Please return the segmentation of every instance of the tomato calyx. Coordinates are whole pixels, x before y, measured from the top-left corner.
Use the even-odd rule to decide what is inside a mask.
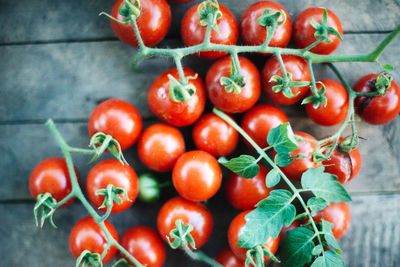
[[[313,103],[313,108],[316,109],[322,104],[325,108],[327,104],[327,98],[325,95],[326,90],[326,86],[321,82],[317,82],[323,87],[319,90],[315,90],[315,93],[312,95],[308,97],[304,98],[301,104],[304,105],[309,103]]]
[[[169,234],[169,236],[166,236],[168,243],[172,249],[176,249],[179,247],[183,247],[183,248],[188,246],[188,243],[193,249],[197,249],[195,247],[195,243],[194,239],[190,233],[193,229],[193,226],[190,224],[186,225],[179,219],[175,221],[176,228],[171,230]],[[174,240],[171,242],[170,238]]]
[[[266,8],[263,12],[263,13],[257,20],[258,24],[267,28],[267,31],[271,29],[273,29],[273,30],[278,26],[282,25],[286,22],[287,18],[286,14],[283,10],[274,12],[274,10],[270,8]]]
[[[104,200],[101,206],[98,207],[99,209],[107,207],[107,209],[111,211],[112,207],[115,201],[118,204],[122,204],[123,200],[121,199],[121,195],[125,197],[126,200],[132,202],[129,198],[127,194],[127,191],[123,188],[114,187],[114,185],[110,184],[105,187],[107,188],[97,190],[95,194],[98,195],[104,195]]]
[[[52,196],[49,192],[47,192],[43,194],[39,194],[37,197],[37,201],[35,204],[33,211],[34,211],[34,215],[36,226],[39,226],[38,216],[39,210],[41,214],[40,223],[40,227],[42,228],[46,219],[49,219],[50,224],[55,228],[57,228],[53,220],[53,216],[55,211],[57,207],[57,202]]]
[[[89,164],[93,162],[99,158],[104,152],[107,149],[115,158],[121,162],[121,164],[127,164],[129,165],[123,156],[121,147],[118,141],[111,136],[101,132],[97,132],[92,136],[90,140],[89,145],[95,152],[94,156],[92,158],[89,162]]]
[[[248,250],[246,253],[246,260],[245,262],[246,266],[250,266],[250,264],[257,267],[261,267],[265,266],[264,261],[264,256],[268,257],[274,261],[280,263],[280,261],[271,251],[267,246],[263,245],[258,245],[253,248]]]
[[[321,24],[317,23],[312,17],[310,21],[312,27],[316,29],[316,31],[313,36],[317,39],[317,42],[322,41],[323,41],[328,44],[332,42],[329,38],[328,35],[333,35],[342,40],[342,36],[340,34],[335,28],[327,26],[328,18],[328,14],[326,9],[324,9]]]
[[[293,81],[292,78],[293,75],[289,72],[286,72],[286,76],[282,77],[278,75],[274,75],[270,78],[269,82],[274,82],[276,83],[273,87],[272,85],[272,90],[275,94],[276,93],[282,92],[285,97],[289,98],[293,98],[297,96],[300,92],[295,93],[294,95],[291,89],[295,87],[299,87],[306,86],[310,84],[310,82],[306,81]]]
[[[204,26],[208,26],[208,25],[214,29],[217,33],[219,33],[219,29],[217,24],[218,18],[219,20],[222,16],[222,12],[220,11],[219,4],[217,0],[206,0],[198,5],[198,11],[197,9],[199,16],[199,25]]]
[[[124,0],[121,4],[118,10],[119,14],[120,14],[125,17],[124,20],[120,20],[116,18],[105,12],[101,12],[98,16],[104,15],[109,18],[118,23],[123,24],[128,24],[133,22],[136,18],[140,16],[141,12],[140,4],[139,0]]]
[[[236,94],[240,94],[243,87],[244,88],[246,84],[246,76],[240,74],[240,64],[239,62],[235,63],[235,60],[233,55],[231,58],[231,73],[229,78],[227,77],[221,77],[220,79],[220,83],[223,87],[224,85],[225,90],[228,94],[232,92]]]
[[[77,259],[76,261],[76,265],[77,267],[80,266],[85,267],[90,266],[97,267],[101,267],[103,266],[101,258],[101,255],[98,253],[92,253],[92,252],[88,250],[84,250]]]
[[[196,89],[194,85],[190,83],[188,83],[188,80],[193,79],[197,79],[198,75],[197,74],[194,76],[184,77],[185,82],[179,82],[176,78],[169,74],[168,73],[168,77],[170,81],[169,90],[169,95],[172,101],[177,102],[186,102],[190,100],[191,96],[192,96],[196,93]]]

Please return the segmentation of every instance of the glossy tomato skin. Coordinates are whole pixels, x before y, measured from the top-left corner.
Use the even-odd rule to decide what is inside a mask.
[[[142,120],[139,112],[133,105],[126,101],[119,99],[109,99],[99,104],[93,111],[89,119],[88,126],[89,135],[91,136],[98,132],[102,132],[110,135],[118,141],[122,150],[123,150],[133,145],[137,140],[142,129]]]
[[[228,202],[234,207],[239,210],[244,210],[253,209],[256,204],[263,199],[269,196],[270,191],[274,188],[267,188],[265,183],[265,179],[268,172],[265,168],[259,165],[260,169],[259,173],[255,177],[248,179],[242,177],[235,173],[231,172],[227,176],[225,184],[225,191]]]
[[[106,188],[108,184],[111,184],[118,188],[122,188],[126,190],[128,197],[131,201],[127,200],[124,195],[120,195],[122,202],[120,205],[114,202],[111,213],[118,213],[130,207],[134,202],[138,194],[139,185],[137,176],[133,168],[126,164],[122,164],[117,160],[112,159],[108,160],[105,160],[95,165],[89,172],[86,183],[86,189],[90,202],[97,208],[101,206],[104,200],[104,195],[96,195],[97,190]],[[105,212],[108,208],[100,208],[101,211]]]
[[[144,226],[136,226],[129,229],[124,232],[120,239],[120,244],[132,255],[142,264],[148,267],[162,267],[165,261],[166,257],[166,250],[163,242],[156,231],[150,227]]]
[[[245,216],[253,210],[248,210],[242,212],[235,217],[232,221],[229,227],[228,232],[228,242],[230,247],[232,251],[239,259],[244,260],[246,259],[246,253],[248,249],[244,248],[238,246],[239,235],[243,230],[245,223],[246,223]],[[279,234],[276,239],[270,237],[264,245],[268,247],[273,255],[277,250],[279,245],[280,237]],[[270,258],[265,255],[264,260],[266,261]]]
[[[313,103],[309,103],[305,105],[306,111],[309,117],[315,122],[321,125],[326,126],[332,126],[337,125],[343,122],[346,118],[348,110],[349,104],[349,98],[348,93],[344,86],[340,83],[334,80],[329,79],[321,80],[321,81],[326,87],[325,97],[327,98],[327,103],[325,107],[322,103],[316,110],[313,106]],[[323,87],[318,82],[317,87],[318,91]],[[312,95],[311,91],[308,95]]]
[[[151,86],[148,95],[148,103],[150,108],[158,118],[174,126],[180,127],[189,125],[195,122],[201,115],[204,109],[206,101],[206,96],[203,82],[200,77],[193,79],[189,79],[188,83],[193,85],[196,89],[196,91],[187,102],[174,102],[169,95],[169,88],[170,82],[168,76],[170,74],[179,81],[179,75],[177,69],[173,68],[165,72],[158,76]],[[194,71],[188,68],[183,68],[185,77],[188,77],[197,75]]]
[[[213,64],[208,71],[206,77],[206,81],[207,95],[214,106],[227,113],[241,113],[250,109],[257,101],[261,93],[260,76],[257,68],[251,61],[243,57],[239,57],[239,61],[242,75],[246,76],[246,84],[239,94],[232,92],[230,93],[226,92],[224,86],[221,85],[220,81],[221,77],[230,77],[231,71],[231,61],[230,57],[225,57],[220,59]]]
[[[391,81],[391,87],[387,91],[386,95],[382,96],[376,96],[370,97],[362,96],[355,98],[355,104],[356,110],[363,120],[371,124],[379,125],[387,123],[391,121],[399,114],[400,110],[400,87],[395,81]],[[353,88],[357,92],[372,92],[376,91],[375,82],[378,74],[370,74],[363,77],[357,81]]]
[[[342,237],[347,231],[350,226],[351,222],[351,214],[349,206],[346,202],[342,202],[338,203],[332,203],[322,210],[317,212],[317,214],[313,217],[316,222],[320,222],[321,218],[334,224],[332,231],[335,238],[338,239]]]
[[[314,36],[316,30],[312,26],[310,20],[313,19],[318,23],[321,23],[324,9],[319,7],[311,7],[301,12],[296,18],[293,24],[293,39],[295,43],[298,48],[305,48],[313,43],[317,40]],[[310,51],[314,53],[319,54],[327,55],[333,52],[339,45],[341,41],[339,38],[333,35],[327,35],[331,43],[327,43],[324,41],[313,47]],[[343,36],[343,32],[340,20],[330,9],[326,9],[328,14],[328,20],[327,25],[337,30],[341,36]]]
[[[254,107],[246,113],[243,117],[241,122],[241,126],[246,133],[262,148],[268,147],[267,138],[268,134],[270,130],[289,121],[284,112],[279,108],[272,105],[266,104],[259,104]],[[247,141],[245,142],[250,146],[247,142]]]
[[[164,39],[170,27],[171,21],[171,13],[169,5],[166,0],[148,0],[140,2],[141,6],[141,13],[137,20],[137,24],[143,41],[146,46],[154,46]],[[137,47],[139,46],[131,23],[127,24],[121,24],[115,21],[111,20],[111,25],[114,32],[121,41],[130,45]],[[118,20],[123,20],[126,18],[119,13],[118,10],[124,0],[117,0],[112,8],[111,15]]]
[[[308,90],[309,86],[297,87],[291,88],[292,92],[297,96],[290,98],[284,96],[282,92],[276,93],[272,91],[272,87],[277,83],[270,81],[272,76],[277,75],[283,77],[282,71],[279,62],[275,56],[274,56],[267,60],[263,68],[261,76],[262,76],[262,82],[263,90],[269,99],[275,103],[284,105],[288,105],[296,103],[304,97]],[[307,62],[302,58],[297,56],[291,55],[282,55],[282,59],[284,63],[286,71],[292,73],[292,81],[311,81],[310,71]]]
[[[195,242],[195,246],[197,249],[203,246],[207,242],[211,235],[214,223],[213,224],[213,219],[211,214],[207,207],[199,203],[192,202],[179,197],[174,197],[164,204],[159,212],[157,220],[157,225],[160,236],[167,242],[166,236],[169,236],[171,230],[176,228],[175,221],[179,219],[185,224],[190,224],[194,227],[191,233]]]
[[[138,154],[141,161],[148,167],[156,171],[163,172],[171,170],[176,161],[185,151],[185,144],[183,136],[179,130],[174,127],[164,124],[157,123],[144,130],[138,142]]]
[[[286,47],[289,42],[291,37],[292,29],[291,19],[289,14],[285,8],[279,4],[271,1],[260,1],[251,5],[243,12],[240,23],[240,34],[241,38],[246,45],[260,45],[264,43],[267,37],[267,33],[266,28],[258,24],[257,20],[263,13],[266,8],[272,9],[274,13],[275,12],[283,10],[286,15],[286,22],[276,28],[275,32],[268,46],[275,47]]]
[[[221,169],[216,159],[210,154],[204,151],[198,150],[185,152],[177,161],[173,169],[172,176],[173,184],[179,195],[188,200],[197,202],[206,200],[210,198],[219,190],[222,179],[222,174]]]
[[[72,254],[77,259],[84,250],[88,250],[93,253],[98,253],[101,255],[106,247],[107,243],[107,239],[105,234],[102,230],[96,223],[92,217],[89,216],[82,219],[75,224],[71,231],[69,238],[69,244],[70,250]],[[116,255],[117,250],[116,246],[111,246],[103,259],[103,263],[107,262]],[[108,221],[104,221],[106,227],[110,233],[113,238],[118,242],[118,234],[114,226]]]
[[[239,139],[239,135],[237,131],[231,126],[219,117],[212,113],[208,113],[201,118],[194,126],[192,134],[196,147],[200,150],[206,151],[216,157],[225,156],[229,154],[234,150],[237,145]]]
[[[72,187],[67,165],[64,158],[47,158],[39,163],[35,167],[31,173],[29,181],[29,189],[32,196],[36,199],[39,194],[43,194],[47,192],[51,193],[52,197],[58,202],[65,198],[72,190]],[[61,207],[65,207],[73,202],[74,198],[72,198],[62,205]],[[74,166],[75,173],[79,182],[79,174],[76,168]]]
[[[215,260],[223,266],[226,267],[245,267],[245,261],[242,260],[235,256],[235,255],[232,251],[229,246],[227,247],[226,247],[219,252],[216,257]]]
[[[222,12],[222,17],[216,21],[220,32],[219,35],[215,30],[211,30],[211,34],[210,41],[212,43],[228,45],[233,45],[237,42],[239,34],[239,27],[236,19],[233,13],[227,8],[221,4],[219,4],[220,11]],[[199,24],[198,5],[200,4],[196,4],[189,9],[185,14],[182,20],[181,27],[181,35],[185,46],[193,46],[202,43],[205,37],[206,30],[207,26],[202,26]],[[228,54],[226,52],[208,51],[198,53],[199,57],[206,59],[215,59]]]
[[[311,168],[316,168],[320,166],[313,161],[312,154],[313,151],[316,146],[316,143],[308,141],[307,139],[302,142],[298,141],[298,148],[295,150],[289,153],[292,157],[299,154],[309,155],[305,158],[298,158],[294,159],[292,163],[284,167],[279,167],[289,179],[299,181],[301,180],[301,177],[304,172]],[[300,132],[295,132],[295,135],[304,138],[317,141],[314,137],[306,133]],[[276,154],[274,150],[274,155]]]

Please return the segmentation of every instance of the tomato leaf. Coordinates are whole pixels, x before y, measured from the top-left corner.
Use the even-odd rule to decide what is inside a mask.
[[[274,160],[277,165],[281,167],[284,167],[292,163],[293,162],[293,158],[287,153],[279,153],[275,155]]]
[[[313,216],[315,216],[317,211],[324,209],[325,207],[329,205],[329,204],[324,198],[318,197],[312,197],[307,201],[307,205],[309,209],[310,208],[312,217]]]
[[[315,246],[313,250],[312,251],[312,255],[317,256],[321,254],[323,250],[323,248],[321,244],[320,244],[316,246]]]
[[[267,142],[271,147],[272,145],[274,149],[278,154],[281,153],[288,153],[297,149],[298,146],[292,129],[289,123],[288,122],[283,124],[282,124],[270,130],[267,137]]]
[[[280,174],[278,172],[276,169],[271,169],[266,176],[266,186],[270,188],[276,186],[274,185],[278,184],[281,178]]]
[[[281,243],[281,253],[280,253],[283,266],[297,267],[301,267],[308,263],[312,260],[312,252],[315,246],[313,240],[315,236],[313,231],[307,228],[303,227],[299,227],[291,230],[286,233],[286,237]]]
[[[322,227],[322,232],[327,243],[339,252],[340,252],[340,247],[333,234],[332,229],[334,226],[334,224],[330,222],[323,219],[321,219]]]
[[[241,156],[234,158],[231,159],[227,161],[225,158],[221,158],[217,161],[230,170],[245,178],[252,178],[258,174],[259,170],[260,169],[256,159],[253,157],[249,155],[241,155]]]
[[[345,265],[340,255],[333,251],[325,251],[323,255],[319,256],[313,263],[311,266],[312,267],[338,267],[342,266],[344,267]]]

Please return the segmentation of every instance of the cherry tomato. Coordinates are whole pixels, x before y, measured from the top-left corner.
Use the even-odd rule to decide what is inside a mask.
[[[205,115],[198,121],[193,129],[193,139],[198,149],[205,151],[211,154],[216,157],[224,156],[230,154],[235,148],[237,144],[239,139],[239,135],[237,131],[231,126],[223,120],[217,116],[211,113]]]
[[[399,114],[400,110],[400,87],[395,81],[391,81],[391,87],[387,91],[386,95],[382,96],[360,96],[355,99],[355,104],[356,110],[363,120],[371,124],[379,125],[387,123],[391,121]],[[358,92],[372,92],[376,91],[375,85],[377,74],[370,74],[363,77],[355,84],[353,89]]]
[[[231,223],[228,230],[228,239],[229,245],[233,253],[240,259],[245,260],[246,256],[247,248],[243,248],[238,246],[239,235],[243,230],[245,223],[246,225],[245,216],[252,211],[248,210],[242,212],[235,217]],[[264,245],[268,247],[273,255],[277,251],[279,244],[280,237],[279,235],[274,240],[271,236]],[[270,258],[265,255],[264,260],[266,261]]]
[[[213,219],[211,214],[207,207],[199,203],[192,202],[179,197],[174,197],[164,204],[159,212],[157,220],[157,226],[160,235],[166,242],[171,230],[176,228],[175,221],[179,219],[186,225],[190,223],[193,227],[191,234],[194,239],[196,248],[199,248],[207,242],[211,235],[213,227]]]
[[[342,84],[334,80],[329,79],[321,80],[321,81],[326,87],[325,97],[327,98],[327,103],[325,107],[322,102],[316,110],[313,106],[313,103],[309,103],[305,105],[306,111],[309,117],[315,122],[321,125],[326,126],[331,126],[339,124],[343,122],[346,118],[348,110],[349,104],[349,98],[347,90],[343,86]],[[317,89],[320,90],[323,86],[317,82]],[[309,92],[309,96],[313,93]]]
[[[302,174],[306,171],[311,168],[317,168],[319,165],[313,161],[312,153],[315,147],[316,147],[316,143],[312,142],[317,140],[314,137],[306,133],[300,132],[296,132],[295,135],[307,139],[302,142],[298,141],[298,148],[290,153],[291,157],[299,154],[306,155],[306,158],[295,158],[292,163],[284,167],[280,167],[284,173],[289,179],[294,180],[300,181]],[[274,153],[275,155],[275,150]]]
[[[170,27],[171,21],[171,12],[168,3],[164,0],[147,0],[145,1],[140,1],[141,7],[141,13],[137,20],[137,24],[143,41],[146,46],[154,46],[164,39]],[[139,46],[133,28],[132,23],[125,24],[121,24],[115,21],[111,20],[111,25],[114,32],[121,41],[130,45],[137,47]],[[126,18],[117,12],[124,0],[117,0],[112,9],[111,15],[118,20],[123,20]]]
[[[192,0],[169,0],[170,2],[177,3],[188,3],[194,1]]]
[[[305,48],[313,43],[318,40],[313,36],[316,30],[311,24],[311,19],[315,20],[317,23],[321,23],[323,15],[324,9],[319,7],[311,7],[301,12],[296,18],[293,24],[293,39],[295,43],[298,48]],[[329,43],[323,41],[311,49],[310,51],[317,54],[321,54],[326,55],[332,53],[339,45],[341,41],[339,38],[334,35],[328,35],[328,37],[331,42]],[[327,9],[326,8],[328,16],[327,26],[332,27],[337,30],[340,35],[343,36],[343,32],[340,20],[331,10]]]
[[[231,172],[227,175],[225,186],[225,191],[228,202],[238,210],[242,210],[253,209],[256,204],[263,199],[269,196],[270,191],[274,188],[267,188],[265,183],[265,179],[268,172],[265,168],[259,165],[260,169],[259,173],[255,177],[248,179],[242,177],[235,173]]]
[[[110,213],[118,213],[130,207],[134,202],[138,194],[139,185],[137,176],[134,170],[129,165],[120,163],[118,160],[113,159],[111,160],[105,160],[95,165],[89,172],[86,183],[86,189],[90,202],[97,208],[103,204],[104,199],[104,195],[97,195],[96,191],[100,189],[106,189],[107,185],[111,184],[118,188],[122,188],[126,190],[129,200],[127,200],[125,196],[121,195],[122,203],[118,205],[115,201]],[[108,208],[100,208],[100,210],[105,212]]]
[[[162,124],[154,124],[145,130],[139,140],[138,145],[138,154],[142,162],[148,167],[154,170],[162,172],[171,170],[176,161],[185,151],[185,144],[183,136],[178,129],[168,125]]]
[[[58,202],[65,198],[72,190],[72,187],[67,165],[65,159],[61,158],[48,158],[36,165],[32,172],[30,176],[29,183],[29,189],[32,196],[36,199],[39,194],[43,194],[49,192],[56,201]],[[61,207],[65,207],[73,202],[74,198],[72,198],[62,205]],[[79,182],[79,174],[76,168],[74,167],[75,172]]]
[[[309,87],[307,86],[290,88],[295,96],[291,98],[284,96],[282,92],[276,93],[272,91],[272,87],[277,83],[270,81],[272,76],[277,75],[283,78],[283,75],[278,59],[274,56],[267,60],[262,71],[262,83],[264,92],[270,100],[278,104],[287,105],[293,104],[297,102],[302,99],[307,92]],[[311,81],[310,71],[307,62],[302,58],[297,56],[291,55],[282,55],[282,59],[284,63],[285,69],[287,72],[292,74],[292,81]]]
[[[286,237],[286,232],[290,231],[291,230],[300,226],[300,222],[296,220],[294,221],[293,221],[291,225],[288,227],[287,228],[284,224],[283,226],[280,233],[281,240],[285,239]]]
[[[266,27],[260,25],[257,20],[263,13],[266,8],[272,9],[272,12],[283,11],[286,15],[286,22],[283,24],[277,27],[269,44],[269,46],[274,47],[286,47],[290,40],[291,36],[292,28],[290,15],[284,7],[277,3],[270,1],[260,1],[251,5],[243,12],[240,23],[240,35],[243,41],[247,45],[260,45],[264,43],[267,37]]]
[[[174,102],[169,95],[169,89],[170,81],[167,75],[171,75],[179,81],[179,75],[177,69],[173,68],[161,74],[152,84],[148,93],[148,104],[155,115],[160,119],[178,127],[187,126],[195,122],[201,115],[205,107],[206,99],[204,85],[200,77],[193,79],[189,79],[188,83],[193,85],[196,89],[196,91],[187,102]],[[188,68],[183,68],[185,77],[193,77],[197,74],[192,70]]]
[[[221,250],[217,255],[215,259],[216,261],[225,267],[245,267],[245,262],[237,257],[235,255],[232,251],[229,246]]]
[[[350,226],[351,220],[351,214],[349,206],[346,202],[342,202],[338,203],[332,203],[322,210],[317,212],[317,214],[313,217],[316,222],[320,222],[321,218],[334,224],[332,231],[335,238],[338,239],[342,237],[347,231]]]
[[[267,139],[268,134],[270,130],[289,121],[284,112],[279,108],[272,105],[264,104],[259,104],[254,107],[244,115],[241,122],[241,126],[246,133],[261,147],[263,148],[268,146]],[[245,142],[250,146],[247,142],[247,141]]]
[[[88,126],[89,135],[91,136],[98,132],[102,132],[110,135],[118,141],[122,150],[126,149],[134,144],[138,138],[142,129],[142,119],[137,109],[132,105],[126,101],[118,99],[109,99],[96,106],[89,119]]]
[[[239,57],[239,60],[241,72],[246,78],[246,85],[242,88],[240,93],[237,94],[233,92],[227,93],[224,87],[220,82],[221,77],[230,77],[231,71],[231,57],[225,57],[220,59],[213,64],[207,72],[206,81],[207,94],[214,106],[228,113],[240,113],[248,110],[256,103],[261,93],[260,84],[260,75],[255,65],[249,60],[243,57]]]
[[[216,159],[210,154],[206,152],[197,150],[184,153],[177,161],[173,169],[172,176],[173,183],[175,188],[182,197],[191,201],[204,201],[212,197],[217,192],[221,185],[222,175],[221,169]]]
[[[121,238],[120,244],[132,255],[142,264],[148,267],[160,267],[164,264],[166,257],[166,252],[164,244],[162,240],[154,229],[146,226],[136,226],[131,228],[124,232]]]
[[[219,4],[220,11],[222,12],[222,17],[217,20],[217,25],[219,30],[219,34],[213,29],[211,30],[210,41],[212,43],[228,45],[233,45],[237,43],[239,32],[239,27],[236,19],[233,13],[223,5]],[[182,20],[181,27],[181,35],[185,46],[193,46],[202,43],[205,37],[206,30],[207,26],[202,26],[199,24],[200,18],[198,12],[198,3],[189,9],[185,14]],[[223,56],[227,54],[227,52],[209,51],[198,53],[198,56],[205,59],[215,59],[219,57]]]
[[[69,247],[72,254],[75,258],[78,258],[84,250],[88,250],[93,253],[98,253],[101,255],[106,247],[107,243],[107,238],[105,234],[102,229],[98,226],[92,217],[88,216],[78,221],[74,226],[71,231],[69,238]],[[106,227],[110,233],[113,238],[118,242],[118,234],[114,226],[108,221],[104,221]],[[107,252],[102,262],[105,263],[115,256],[117,249],[115,246],[111,246]]]

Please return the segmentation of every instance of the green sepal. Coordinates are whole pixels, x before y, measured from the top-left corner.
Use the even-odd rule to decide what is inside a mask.
[[[271,169],[266,176],[266,186],[269,188],[271,188],[278,184],[280,181],[281,177],[279,173],[276,169]]]
[[[233,158],[229,160],[223,157],[219,158],[218,162],[233,172],[243,177],[244,178],[252,178],[258,174],[260,169],[256,159],[253,157],[249,155],[240,155],[239,157]]]
[[[394,71],[394,69],[395,69],[393,65],[391,64],[385,63],[387,64],[382,64],[381,66],[385,72]]]
[[[347,153],[350,152],[355,149],[359,146],[359,137],[356,135],[354,136],[345,137],[338,145],[338,148],[340,151],[347,152]]]
[[[258,245],[253,248],[249,249],[246,253],[246,257],[245,266],[264,266],[264,258],[265,256],[269,257],[272,261],[276,262],[280,262],[278,258],[273,254],[267,246],[263,245]]]
[[[101,206],[97,207],[99,208],[103,208],[108,207],[106,208],[111,209],[114,203],[114,202],[118,204],[122,204],[123,200],[122,200],[121,196],[124,196],[126,200],[131,201],[128,196],[126,190],[127,189],[115,187],[113,186],[115,185],[109,184],[106,188],[97,190],[95,193],[97,195],[104,195],[104,200]]]
[[[209,14],[211,14],[213,19],[212,19],[210,27],[211,26],[219,35],[219,30],[217,22],[222,16],[222,13],[219,8],[219,4],[217,0],[206,0],[198,5],[199,23],[202,26],[207,26],[209,22],[208,19]]]
[[[277,26],[279,26],[285,23],[287,19],[286,14],[283,10],[279,11],[276,11],[272,9],[268,8],[264,9],[263,14],[257,19],[257,23],[262,26],[268,28],[273,28]],[[279,20],[282,16],[284,18],[280,20]]]
[[[381,95],[386,95],[387,91],[391,86],[391,81],[392,83],[393,78],[390,74],[386,72],[383,72],[379,74],[375,82],[374,87],[375,87],[378,94]]]
[[[327,26],[328,16],[327,11],[328,10],[324,9],[322,19],[320,24],[317,22],[312,18],[310,19],[310,23],[315,30],[316,28],[316,33],[315,31],[314,36],[318,41],[318,39],[322,39],[325,43],[331,43],[332,41],[328,38],[329,35],[333,35],[342,40],[342,37],[338,31],[332,27]]]
[[[240,66],[236,66],[235,62],[232,55],[231,60],[231,72],[230,77],[221,77],[220,82],[221,85],[224,86],[226,92],[230,93],[232,92],[236,94],[239,94],[246,84],[246,76],[240,74],[239,70]]]
[[[124,20],[120,20],[111,16],[111,15],[105,12],[102,12],[98,15],[104,15],[116,22],[120,24],[127,24],[132,22],[132,15],[133,17],[134,15],[135,19],[139,17],[141,13],[141,9],[139,0],[133,0],[134,1],[132,4],[132,0],[128,0],[124,0],[121,4],[118,10],[118,13],[124,17]]]
[[[53,220],[53,216],[55,211],[57,207],[57,202],[52,196],[49,192],[47,192],[43,194],[39,194],[37,197],[37,202],[36,202],[33,210],[36,226],[40,226],[42,228],[46,219],[49,219],[50,224],[55,228],[57,228]],[[41,214],[40,217],[40,223],[39,225],[38,216],[39,210]]]
[[[108,150],[115,158],[121,162],[121,164],[128,164],[123,155],[121,147],[118,141],[111,136],[101,132],[96,132],[91,138],[89,143],[89,147],[93,147],[91,148],[96,152],[89,162],[89,164],[90,164],[96,160],[108,149]]]
[[[192,84],[187,82],[184,84],[180,82],[174,77],[168,73],[168,77],[170,81],[169,88],[169,95],[172,101],[177,102],[185,102],[189,101],[191,97],[195,94],[196,90],[195,86]],[[193,77],[186,77],[184,78],[188,80],[197,78],[197,74]]]
[[[84,250],[76,260],[76,267],[83,266],[81,267],[86,267],[90,266],[95,267],[102,267],[103,265],[101,258],[101,255],[98,253],[93,253],[88,250]]]
[[[323,87],[319,90],[317,90],[316,94],[314,94],[308,97],[304,98],[301,104],[304,105],[309,103],[313,103],[313,108],[316,109],[322,104],[325,108],[327,104],[327,99],[325,95],[326,90],[326,86],[321,82],[317,82]],[[313,86],[312,84],[311,86]]]
[[[286,78],[282,77],[278,75],[274,75],[270,78],[269,82],[275,82],[276,84],[272,86],[272,90],[275,94],[276,93],[282,92],[283,95],[288,98],[292,98],[297,96],[300,92],[295,93],[294,95],[291,89],[293,87],[297,87],[297,85],[293,84],[292,78],[292,74],[289,72],[286,73]]]
[[[170,231],[169,236],[166,236],[168,243],[172,249],[176,249],[179,247],[183,247],[187,245],[187,242],[191,247],[192,249],[196,249],[195,245],[195,241],[190,233],[193,229],[193,226],[190,224],[186,225],[179,219],[175,221],[176,228],[175,228]],[[174,240],[172,242],[170,238]]]

